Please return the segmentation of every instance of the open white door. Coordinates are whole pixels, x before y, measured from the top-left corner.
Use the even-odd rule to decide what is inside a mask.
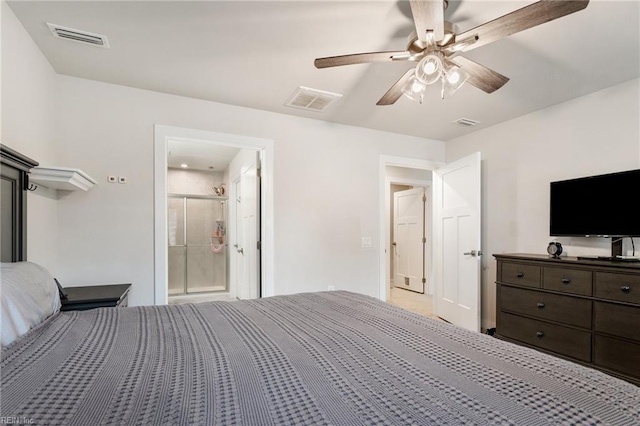
[[[239,177],[232,183],[231,202],[234,203],[233,214],[233,237],[234,235],[233,247],[230,251],[231,256],[230,261],[231,265],[230,274],[232,281],[232,288],[230,292],[230,296],[242,299],[248,299],[249,285],[247,284],[244,263],[244,249],[242,248],[243,240],[242,210],[241,199],[242,195],[241,178]]]
[[[434,306],[436,315],[454,324],[473,331],[480,331],[480,323],[481,283],[480,279],[481,253],[481,156],[478,152],[447,165],[435,171],[433,176],[435,253],[435,289]]]
[[[260,194],[259,169],[259,153],[256,153],[255,159],[242,168],[240,183],[241,196],[240,201],[240,223],[241,231],[237,233],[240,237],[240,246],[238,250],[242,259],[241,263],[243,269],[237,272],[244,276],[238,290],[238,299],[252,299],[260,297],[260,258],[258,246],[260,245],[260,230],[259,226],[260,220],[260,205],[259,198]]]
[[[393,220],[394,228],[394,286],[422,293],[424,292],[425,274],[425,213],[426,197],[424,188],[414,188],[409,190],[394,192],[394,216]]]

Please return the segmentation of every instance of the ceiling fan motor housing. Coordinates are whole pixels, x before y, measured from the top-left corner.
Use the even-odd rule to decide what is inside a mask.
[[[429,46],[418,38],[415,30],[408,36],[407,43],[407,50],[411,52],[416,54],[424,52]],[[458,26],[446,20],[444,23],[445,37],[437,44],[439,47],[443,47],[455,42],[455,36],[458,31]]]

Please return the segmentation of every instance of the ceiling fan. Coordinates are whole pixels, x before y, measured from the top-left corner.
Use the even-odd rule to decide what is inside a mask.
[[[418,62],[415,68],[410,69],[389,89],[377,103],[377,105],[392,105],[403,95],[422,103],[425,87],[436,82],[441,82],[441,97],[444,98],[445,93],[452,94],[466,82],[488,93],[492,93],[503,86],[510,79],[459,54],[485,45],[510,35],[576,12],[587,7],[589,0],[541,0],[469,30],[459,33],[456,25],[444,20],[444,12],[448,5],[448,0],[411,0],[410,5],[416,30],[409,37],[406,50],[362,53],[320,58],[315,59],[314,64],[318,69],[346,65],[377,62],[410,61]]]

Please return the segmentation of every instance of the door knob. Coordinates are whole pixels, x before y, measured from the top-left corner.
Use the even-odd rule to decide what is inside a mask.
[[[243,254],[244,254],[243,248],[238,248],[237,251],[238,253]]]
[[[465,255],[469,255],[473,257],[480,256],[484,255],[482,254],[484,253],[480,250],[476,251],[477,250],[471,250],[470,252],[466,252],[462,254]]]

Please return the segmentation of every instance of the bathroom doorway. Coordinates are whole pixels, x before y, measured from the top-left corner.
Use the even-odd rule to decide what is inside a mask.
[[[269,254],[273,239],[272,218],[271,170],[267,166],[271,157],[272,141],[268,140],[156,125],[155,217],[156,304],[195,302],[259,297],[272,294],[272,258]],[[244,283],[245,287],[239,289],[238,282]]]
[[[218,296],[222,293],[229,293],[230,288],[229,284],[230,248],[228,238],[228,208],[229,168],[242,149],[234,147],[216,145],[203,141],[180,139],[168,139],[167,144],[167,211],[168,289],[169,303],[192,302],[197,295],[199,301],[206,300],[207,296]]]

